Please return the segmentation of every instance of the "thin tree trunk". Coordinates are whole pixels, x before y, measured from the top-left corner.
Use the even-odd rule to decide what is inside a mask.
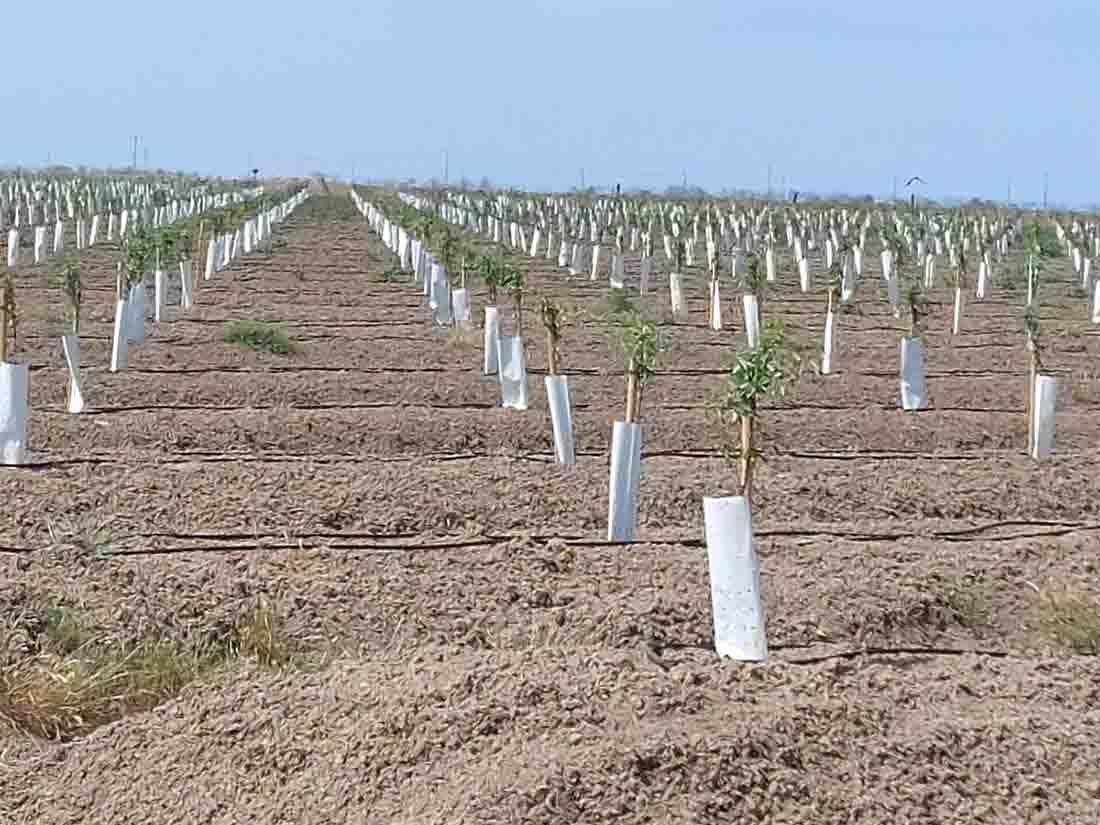
[[[1029,372],[1029,383],[1027,395],[1028,437],[1027,453],[1030,456],[1033,450],[1035,441],[1034,418],[1034,396],[1037,371],[1036,362],[1034,352],[1034,343],[1029,335],[1028,346],[1030,359]]]
[[[547,333],[548,357],[548,373],[553,376],[558,375],[560,370],[559,357],[557,346],[557,339],[555,335],[552,331],[548,330]]]
[[[638,391],[638,381],[634,359],[631,359],[628,369],[627,392],[625,420],[631,423],[636,421],[639,413],[640,399],[640,394]]]
[[[752,453],[753,447],[753,418],[749,416],[741,416],[740,420],[741,426],[740,486],[742,496],[751,500],[753,459]]]

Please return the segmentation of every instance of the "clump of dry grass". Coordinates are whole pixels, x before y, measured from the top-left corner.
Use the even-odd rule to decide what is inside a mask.
[[[52,543],[56,545],[70,545],[82,556],[93,558],[103,558],[117,553],[121,548],[121,539],[112,526],[112,518],[89,524],[80,522],[67,515],[47,519],[47,530]]]
[[[464,351],[468,351],[480,347],[482,343],[482,338],[478,330],[472,327],[464,327],[459,325],[451,328],[447,334],[447,346],[453,350]]]
[[[1043,628],[1057,641],[1078,655],[1093,656],[1100,656],[1100,605],[1078,594],[1069,591],[1051,592],[1042,593],[1041,609]]]
[[[0,724],[41,738],[64,741],[83,736],[101,726],[132,714],[145,712],[178,695],[186,685],[240,661],[254,661],[263,667],[283,669],[303,664],[303,655],[285,632],[282,621],[270,605],[262,601],[230,626],[194,633],[180,639],[155,637],[124,643],[101,635],[87,616],[71,608],[51,608],[38,612],[39,632],[30,653],[0,667]]]

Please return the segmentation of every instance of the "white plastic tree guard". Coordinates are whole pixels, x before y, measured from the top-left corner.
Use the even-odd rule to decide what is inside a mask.
[[[715,649],[720,656],[742,661],[762,661],[768,656],[765,616],[761,595],[759,563],[754,548],[750,501],[742,496],[704,498],[705,533],[711,589]]]
[[[528,409],[528,394],[525,358],[522,338],[518,336],[504,337],[499,339],[499,375],[503,407],[522,411]]]
[[[128,301],[120,298],[116,303],[116,311],[114,321],[112,341],[111,372],[117,372],[124,370],[128,364],[127,317],[129,313]]]
[[[822,375],[830,375],[832,372],[832,366],[835,341],[835,316],[833,310],[827,310],[823,339],[823,349],[821,367],[820,371]]]
[[[640,425],[633,422],[615,421],[613,425],[609,495],[608,540],[614,542],[633,542],[636,522],[642,436]]]
[[[68,405],[68,413],[79,414],[85,407],[81,376],[80,341],[78,335],[70,334],[62,337],[63,352],[67,367],[69,376]]]
[[[485,309],[484,338],[484,375],[491,375],[498,372],[500,339],[499,330],[499,312],[497,307],[488,305]]]
[[[901,340],[900,349],[900,385],[902,408],[907,411],[921,410],[927,406],[927,399],[923,345],[920,337],[906,337]]]
[[[29,365],[0,362],[0,463],[7,465],[20,465],[26,462],[29,373]]]
[[[181,308],[185,310],[192,309],[194,301],[193,270],[192,261],[189,259],[184,261],[179,262],[179,267],[181,287],[180,304]]]
[[[1033,391],[1033,425],[1034,441],[1031,452],[1032,457],[1037,460],[1043,460],[1049,457],[1054,449],[1057,378],[1047,375],[1036,375]]]
[[[472,325],[472,315],[468,290],[464,288],[458,288],[451,291],[451,302],[453,311],[454,323],[458,326],[464,329],[470,329]]]
[[[683,293],[683,281],[681,273],[669,273],[669,279],[670,297],[672,316],[674,321],[678,323],[686,323],[688,320],[688,313]]]
[[[743,310],[745,321],[746,334],[748,345],[751,349],[755,349],[759,345],[760,339],[760,329],[759,306],[758,298],[755,294],[747,293],[742,296]]]
[[[567,375],[549,375],[544,377],[551,417],[556,457],[559,464],[572,465],[576,463],[574,429]]]

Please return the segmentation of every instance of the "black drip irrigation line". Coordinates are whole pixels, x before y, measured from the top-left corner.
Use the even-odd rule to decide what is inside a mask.
[[[937,657],[957,657],[970,655],[1001,659],[1015,658],[1032,662],[1033,658],[1014,656],[1006,651],[982,649],[919,647],[866,647],[801,658],[784,658],[780,660],[783,664],[804,665],[814,665],[836,660],[849,660],[857,658],[873,656],[914,656]],[[772,650],[782,650],[782,646],[774,646]]]
[[[459,550],[497,546],[514,541],[525,541],[541,545],[560,541],[565,547],[595,549],[626,549],[645,546],[673,546],[697,549],[705,547],[705,540],[698,538],[659,536],[628,542],[617,542],[569,534],[495,534],[412,543],[386,543],[418,538],[415,534],[400,533],[328,532],[321,531],[291,536],[285,533],[192,533],[158,532],[133,534],[125,539],[148,540],[203,541],[207,544],[180,545],[142,549],[124,549],[108,555],[135,557],[192,554],[279,552],[311,549],[391,555],[404,554],[420,551]],[[1057,537],[1077,532],[1094,532],[1100,530],[1100,524],[1047,521],[1007,520],[974,527],[916,533],[910,532],[863,532],[806,528],[786,528],[756,531],[757,538],[825,538],[872,543],[917,539],[939,540],[951,543],[989,542],[1005,542],[1025,539]],[[1004,535],[982,535],[1001,528],[1022,526],[1059,528],[1045,531]],[[46,548],[0,546],[0,554],[25,555],[41,552]],[[281,539],[281,543],[268,543],[273,539]]]
[[[304,412],[376,409],[406,409],[410,408],[436,410],[486,410],[503,409],[496,404],[470,402],[458,404],[435,404],[420,402],[349,402],[326,404],[284,404],[227,405],[199,404],[151,404],[126,406],[86,408],[80,415],[88,417],[126,413],[169,411],[198,412],[263,412],[275,410],[284,410],[291,413]],[[38,411],[45,414],[61,415],[65,414],[61,407]],[[586,409],[587,405],[577,405],[577,409]]]
[[[482,372],[480,369],[472,368],[457,369],[440,367],[391,367],[334,366],[316,365],[308,366],[285,366],[273,365],[263,368],[218,366],[214,367],[173,368],[149,368],[127,369],[127,373],[142,374],[166,374],[170,375],[215,374],[274,375],[317,372],[326,373],[349,373],[385,375],[422,374]],[[385,402],[396,407],[396,402]]]
[[[157,465],[178,465],[202,463],[309,463],[321,465],[378,463],[391,464],[428,461],[443,463],[470,461],[497,460],[552,465],[557,463],[552,453],[525,453],[521,454],[482,452],[405,454],[391,456],[368,454],[350,454],[322,455],[281,453],[277,454],[220,452],[185,452],[169,455],[142,456],[147,463]],[[986,451],[971,454],[893,453],[866,451],[819,453],[776,451],[775,456],[802,460],[847,462],[872,461],[984,462],[1001,457],[995,452]],[[25,470],[38,471],[72,466],[129,465],[133,463],[133,456],[88,456],[44,460],[15,465],[0,465],[0,474]],[[642,453],[643,460],[667,458],[712,461],[723,460],[723,455],[716,451],[657,450]],[[579,458],[606,458],[608,451],[576,451]],[[1015,457],[1015,450],[1004,454]],[[1061,454],[1072,458],[1074,454]]]
[[[889,657],[898,656],[955,657],[971,655],[1000,659],[1017,659],[1023,661],[1034,661],[1033,657],[1017,656],[1002,650],[955,648],[945,648],[926,646],[902,647],[883,647],[871,646],[853,648],[807,657],[783,657],[769,658],[764,664],[778,664],[808,666],[832,661],[877,656]],[[667,652],[694,650],[710,654],[714,653],[713,645],[681,643],[671,643],[663,645],[653,644],[654,652],[658,657]],[[826,646],[821,644],[797,643],[768,644],[769,652],[781,652],[812,649]],[[666,670],[680,663],[662,660]]]

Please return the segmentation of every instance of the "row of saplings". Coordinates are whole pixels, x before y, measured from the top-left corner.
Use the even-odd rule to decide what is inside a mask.
[[[708,407],[729,438],[723,454],[738,466],[735,495],[703,498],[716,650],[721,655],[744,660],[762,660],[768,655],[758,561],[754,550],[751,508],[753,471],[760,452],[756,437],[762,399],[784,394],[807,366],[803,348],[787,334],[783,324],[767,323],[762,333],[756,326],[748,349],[737,355],[720,392]],[[466,283],[467,270],[478,271],[489,291],[484,324],[485,374],[498,374],[504,407],[527,408],[526,374],[522,344],[525,289],[522,274],[506,254],[478,252],[476,246],[464,244],[444,224],[422,218],[413,222],[423,239],[391,240],[393,233],[379,232],[429,296],[436,321],[440,320],[439,304],[450,297],[432,288],[456,268],[461,272],[460,313],[442,312],[450,324],[472,326]],[[623,342],[627,362],[625,419],[613,423],[609,491],[608,540],[626,543],[634,539],[638,499],[642,440],[641,417],[643,387],[652,379],[664,343],[656,324],[635,313],[626,321]],[[567,377],[561,373],[560,343],[563,324],[563,310],[553,298],[543,295],[537,303],[548,340],[548,373],[545,379],[558,461],[567,465],[575,462],[573,427]],[[1031,452],[1049,453],[1053,415],[1053,378],[1038,375],[1040,346],[1033,294],[1029,292],[1027,319],[1028,344],[1032,355]],[[917,410],[924,406],[923,354],[920,349],[919,324],[925,307],[916,278],[901,302],[910,315],[910,332],[901,345],[903,407]],[[833,309],[842,291],[842,274],[838,265],[831,274],[824,361],[831,357]],[[511,294],[515,335],[501,336],[497,301],[502,288]],[[761,267],[756,255],[749,254],[744,261],[753,282]],[[913,370],[913,350],[920,359],[919,372]],[[378,211],[375,224],[380,229],[384,219]],[[960,265],[959,279],[965,274],[965,263]],[[439,249],[439,261],[428,249]]]
[[[736,495],[704,499],[704,512],[713,604],[716,649],[722,655],[745,660],[765,659],[767,649],[758,560],[754,551],[750,502],[754,464],[760,452],[753,441],[762,397],[783,393],[801,371],[803,359],[779,325],[769,326],[753,348],[738,355],[723,390],[713,405],[714,415],[736,434],[728,455],[740,465]],[[624,419],[613,424],[609,509],[609,541],[632,542],[636,520],[642,438],[641,415],[643,389],[655,373],[658,356],[665,346],[655,323],[635,314],[626,324],[624,347],[627,359],[627,399]],[[526,376],[522,361],[524,285],[522,275],[506,256],[489,254],[475,257],[468,246],[461,252],[446,227],[434,231],[440,248],[459,264],[464,290],[467,265],[475,263],[487,285],[490,303],[485,312],[485,373],[498,373],[505,407],[526,408]],[[548,373],[546,380],[558,461],[574,464],[573,429],[567,377],[560,372],[561,307],[546,295],[539,300],[540,315],[548,337]],[[515,336],[501,337],[496,299],[502,287],[512,293]],[[422,263],[418,254],[409,262],[418,282],[428,284],[441,265],[429,252]],[[403,259],[400,241],[394,251]],[[511,357],[513,352],[520,353],[518,362]],[[384,230],[383,240],[392,245]]]
[[[437,322],[469,324],[471,308],[464,281],[469,256],[451,254],[454,249],[463,249],[437,218],[417,211],[415,197],[397,206],[398,216],[392,231],[399,237],[393,244],[407,270],[415,267],[432,305]],[[922,319],[928,313],[923,290],[934,285],[933,268],[921,264],[919,254],[910,272],[906,241],[891,226],[883,226],[883,274],[891,310],[897,318],[907,313],[910,328],[899,344],[900,406],[910,412],[928,407],[925,352],[921,334]],[[1037,459],[1047,458],[1053,450],[1056,379],[1040,373],[1037,305],[1042,260],[1047,254],[1040,223],[1034,221],[1023,231],[1027,293],[1025,323],[1031,366],[1027,387],[1028,451]],[[857,288],[851,265],[852,249],[843,244],[830,263],[820,371],[824,375],[833,372],[838,328],[837,305],[848,308]],[[764,266],[757,254],[735,249],[731,255],[734,279],[742,287],[746,336],[750,347],[755,347],[760,332],[759,312],[765,291],[776,275],[774,263],[766,253]],[[501,354],[505,406],[526,408],[526,383],[515,378],[524,373],[523,352],[518,336],[498,343],[496,308],[490,307],[486,315],[486,363]],[[955,296],[951,329],[953,337],[960,332],[964,290],[970,286],[965,239],[959,236],[950,248],[953,269],[947,278]],[[683,296],[684,243],[681,239],[667,249],[677,263],[669,278],[673,321],[687,322],[687,311]],[[711,299],[708,303],[708,325],[714,330],[722,329],[717,248],[708,248]],[[440,250],[442,263],[433,262],[421,272],[422,252],[409,258],[412,246],[399,226],[411,226],[426,245]],[[447,273],[453,270],[455,259],[461,259],[463,288],[450,292]],[[551,412],[561,409],[565,389],[558,380],[549,389]],[[500,222],[490,218],[484,230],[496,241],[500,235]],[[612,268],[611,289],[624,288],[622,272],[617,278]],[[803,292],[808,289],[804,257],[799,263]],[[536,257],[536,245],[528,247],[513,240],[513,246]],[[643,297],[646,292],[646,262],[643,258],[640,288]],[[492,281],[491,261],[478,267]],[[980,272],[978,296],[984,295],[983,276]],[[456,310],[452,315],[447,295],[453,295]],[[443,240],[432,244],[434,234]]]
[[[245,203],[161,226],[140,225],[130,230],[122,246],[117,271],[115,310],[110,368],[113,373],[127,368],[129,345],[145,341],[145,322],[150,313],[146,280],[151,270],[153,277],[152,320],[159,325],[169,292],[169,263],[178,269],[181,309],[188,310],[193,306],[194,290],[192,246],[195,239],[200,250],[208,237],[212,249],[221,229],[245,220],[256,205]],[[19,316],[12,273],[7,273],[0,283],[0,465],[26,464],[29,385],[29,365],[9,360],[16,348]],[[81,272],[78,259],[69,257],[58,260],[55,274],[64,295],[67,332],[60,338],[68,374],[67,412],[78,414],[85,409],[85,390],[82,378],[80,337],[83,300]],[[265,213],[279,219],[301,201],[302,192]],[[239,244],[216,261],[215,272],[244,251]],[[206,277],[210,278],[211,268],[208,262]]]

